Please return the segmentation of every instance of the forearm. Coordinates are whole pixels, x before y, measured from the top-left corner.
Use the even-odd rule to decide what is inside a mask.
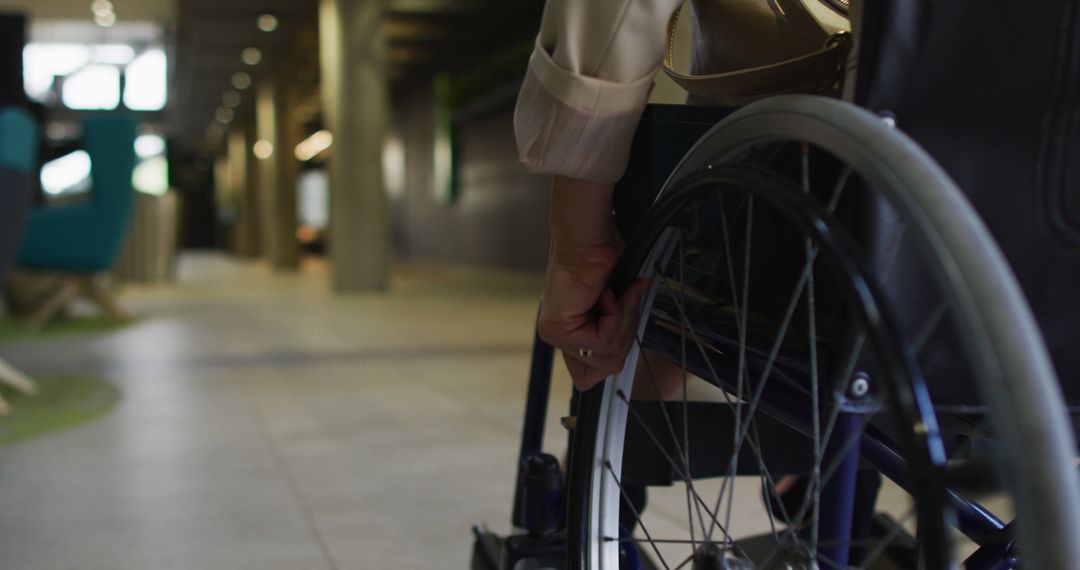
[[[586,246],[604,246],[612,244],[612,205],[614,188],[612,184],[555,176],[551,196],[549,223],[554,241],[569,245]]]
[[[617,243],[617,234],[612,213],[613,185],[556,176],[552,187],[549,223],[552,239],[551,264],[575,274],[586,274],[590,276],[589,281],[602,280],[592,284],[599,285],[606,281],[607,275],[614,266],[619,254]]]
[[[588,389],[606,376],[620,370],[636,329],[638,305],[647,287],[647,281],[635,282],[618,297],[608,286],[608,280],[619,256],[620,247],[612,213],[613,185],[557,176],[554,180],[551,196],[550,222],[552,241],[543,302],[538,323],[539,336],[563,351],[575,385],[582,390]]]

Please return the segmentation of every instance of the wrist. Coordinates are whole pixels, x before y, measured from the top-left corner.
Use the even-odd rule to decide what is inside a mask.
[[[552,238],[556,245],[565,248],[581,248],[608,247],[614,244],[615,232],[612,211],[614,185],[556,176],[553,183],[550,207],[549,222]]]

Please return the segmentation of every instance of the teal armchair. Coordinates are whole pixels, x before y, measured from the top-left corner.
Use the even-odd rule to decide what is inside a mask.
[[[19,250],[26,221],[32,202],[33,178],[39,145],[39,135],[37,125],[25,110],[8,107],[0,110],[0,283],[4,283],[7,272]]]
[[[132,174],[135,164],[134,144],[136,123],[133,118],[125,116],[98,116],[85,119],[83,125],[83,145],[91,160],[91,194],[88,200],[80,203],[39,207],[32,211],[18,259],[20,269],[47,274],[57,281],[48,294],[36,304],[28,319],[31,326],[40,326],[52,318],[72,297],[82,294],[113,316],[125,319],[133,318],[106,291],[97,285],[96,276],[111,269],[119,254],[128,228],[134,201]]]
[[[8,107],[0,109],[0,287],[6,282],[7,273],[18,251],[27,217],[31,208],[34,176],[39,145],[39,134],[37,125],[27,112],[21,109]],[[24,393],[34,393],[35,386],[32,380],[0,358],[0,381]],[[9,410],[7,403],[0,397],[0,414],[6,414]]]
[[[136,123],[133,118],[120,116],[87,117],[83,127],[84,149],[91,158],[91,196],[88,201],[75,204],[36,208],[32,213],[18,261],[20,266],[30,269],[95,273],[111,269],[120,251],[127,229],[134,201],[132,174],[135,163],[134,144]]]

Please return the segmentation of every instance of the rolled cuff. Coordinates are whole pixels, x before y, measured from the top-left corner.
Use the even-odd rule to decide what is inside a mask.
[[[652,76],[630,83],[617,83],[574,74],[558,67],[541,47],[534,51],[517,103],[514,120],[519,156],[524,167],[531,172],[554,174],[597,182],[612,183],[617,181],[625,170],[632,138],[646,103],[652,84]]]

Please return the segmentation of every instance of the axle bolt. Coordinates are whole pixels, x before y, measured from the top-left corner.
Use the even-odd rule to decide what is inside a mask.
[[[857,398],[861,398],[867,395],[870,387],[868,378],[863,375],[858,375],[852,382],[849,388],[849,393],[851,397]]]

